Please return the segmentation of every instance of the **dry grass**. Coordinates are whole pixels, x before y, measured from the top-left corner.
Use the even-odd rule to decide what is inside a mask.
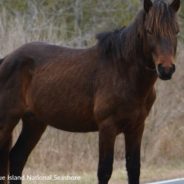
[[[184,82],[183,84],[184,75],[183,71],[184,67],[182,63],[184,56],[184,46],[180,44],[178,55],[177,71],[172,81],[166,82],[158,81],[157,86],[157,100],[147,121],[143,140],[142,153],[142,160],[144,164],[142,175],[142,181],[156,180],[159,178],[163,178],[183,176],[184,165],[182,163],[184,152],[184,126],[183,122],[184,116]],[[96,173],[98,154],[98,137],[97,133],[79,134],[68,133],[51,128],[48,128],[37,146],[30,157],[26,166],[25,173],[45,175],[52,173],[71,173],[69,174],[76,173],[81,175],[83,179],[80,182],[80,184],[87,183],[96,183]],[[54,43],[68,43],[65,39],[66,30],[65,29],[65,25],[59,29],[63,29],[63,35],[60,35],[60,39],[58,42],[58,38],[51,25],[47,27],[43,34],[43,26],[38,24],[33,26],[29,26],[30,30],[26,27],[26,23],[23,18],[18,17],[8,23],[6,19],[6,12],[1,12],[0,21],[0,56],[3,56],[10,52],[24,43],[35,40],[39,40],[48,41]],[[120,170],[121,166],[123,166],[124,152],[124,144],[123,136],[119,136],[116,143],[115,160],[115,171],[111,183],[115,184],[121,180],[126,180],[126,173]],[[15,132],[16,136],[20,132],[20,127],[18,127]]]

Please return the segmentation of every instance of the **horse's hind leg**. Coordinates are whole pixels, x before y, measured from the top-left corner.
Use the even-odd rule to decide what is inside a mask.
[[[5,142],[1,147],[0,150],[0,175],[1,179],[0,180],[0,184],[8,184],[8,172],[9,156],[9,152],[11,145],[12,141],[12,137],[10,135],[10,138],[6,141]]]
[[[19,121],[18,115],[16,116],[12,115],[11,113],[7,112],[5,108],[4,109],[0,107],[1,111],[0,109],[0,175],[1,179],[0,180],[0,184],[7,184],[8,182],[7,180],[9,172],[9,153],[11,148],[12,136],[12,132],[14,128],[17,124]],[[1,107],[1,102],[0,105]]]
[[[19,176],[21,177],[22,176],[22,172],[29,155],[39,140],[41,136],[46,128],[46,125],[37,120],[37,118],[32,114],[27,114],[22,118],[23,122],[23,126],[22,131],[15,145],[11,151],[10,154],[10,175]],[[20,180],[14,180],[10,181],[10,184],[20,184],[23,182]]]

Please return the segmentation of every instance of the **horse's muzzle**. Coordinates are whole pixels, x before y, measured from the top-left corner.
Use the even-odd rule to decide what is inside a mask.
[[[173,77],[172,76],[176,69],[175,64],[170,65],[172,66],[166,67],[165,68],[162,64],[158,64],[160,65],[157,65],[156,70],[157,68],[157,73],[160,79],[165,80],[169,80]]]

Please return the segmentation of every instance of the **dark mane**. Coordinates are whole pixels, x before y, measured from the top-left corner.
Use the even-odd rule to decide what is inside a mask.
[[[114,30],[116,31],[107,32],[103,32],[96,35],[96,37],[98,41],[98,46],[100,47],[102,55],[108,57],[118,58],[121,57],[122,53],[121,49],[122,45],[122,35],[125,28],[126,27],[123,27],[119,29]]]
[[[107,32],[99,33],[96,37],[98,41],[98,45],[101,50],[101,55],[102,53],[103,57],[117,59],[128,58],[126,57],[130,56],[130,53],[134,55],[136,51],[139,46],[140,42],[136,40],[139,39],[137,35],[140,34],[142,35],[143,33],[142,27],[144,18],[144,11],[140,11],[142,12],[139,12],[134,22],[128,26],[127,27],[123,27],[121,28],[111,32]]]

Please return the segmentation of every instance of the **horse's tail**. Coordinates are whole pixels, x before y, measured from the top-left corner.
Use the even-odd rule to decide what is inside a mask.
[[[27,103],[25,99],[28,91],[28,89],[31,83],[35,67],[35,63],[33,59],[29,57],[20,56],[9,55],[11,56],[6,57],[3,62],[0,66],[0,91],[1,97],[5,97],[2,99],[4,100],[0,102],[0,109],[2,108],[3,104],[7,104],[7,106],[10,110],[12,108],[16,109],[15,116],[20,117],[22,112],[26,110],[27,106],[26,103]],[[6,88],[8,87],[9,91],[8,94]]]
[[[12,78],[14,75],[26,78],[32,78],[32,72],[34,69],[34,62],[32,58],[28,57],[15,58],[9,57],[5,57],[7,58],[0,59],[0,66],[1,64],[0,71],[0,82],[1,84],[5,82],[6,83],[8,79]]]

